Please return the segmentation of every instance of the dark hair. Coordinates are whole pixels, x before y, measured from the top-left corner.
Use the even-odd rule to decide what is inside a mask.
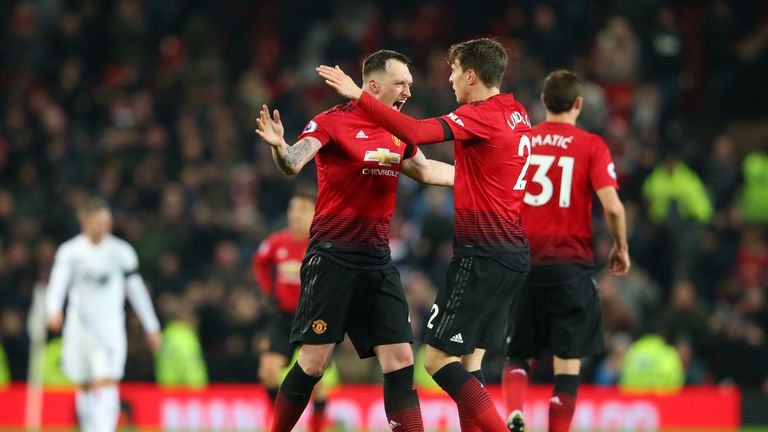
[[[543,90],[543,100],[547,110],[555,115],[569,111],[573,108],[577,97],[581,96],[583,87],[581,79],[574,73],[564,69],[560,69],[550,73],[545,80]]]
[[[372,73],[378,71],[386,71],[386,65],[388,60],[393,59],[401,62],[408,66],[412,64],[411,59],[405,55],[395,51],[389,50],[382,50],[375,52],[364,59],[362,67],[363,71],[363,78],[365,79]]]
[[[93,197],[86,200],[77,207],[77,215],[79,219],[85,218],[98,211],[103,210],[109,210],[109,206],[107,202],[103,199],[98,197]]]
[[[507,66],[507,53],[503,46],[498,42],[494,40],[486,38],[482,38],[463,42],[452,45],[448,52],[448,63],[452,64],[457,60],[459,65],[465,71],[472,69],[486,86],[493,87],[500,87],[503,76]]]

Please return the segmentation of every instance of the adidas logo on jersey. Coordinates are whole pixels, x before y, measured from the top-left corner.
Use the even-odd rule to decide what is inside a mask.
[[[393,420],[391,420],[390,419],[389,424],[390,429],[394,431],[397,428],[401,426],[401,424]]]
[[[450,341],[457,343],[463,343],[463,339],[461,333],[459,333],[450,338]]]
[[[361,139],[365,139],[370,138],[363,132],[365,131],[361,130],[357,133],[356,138]]]

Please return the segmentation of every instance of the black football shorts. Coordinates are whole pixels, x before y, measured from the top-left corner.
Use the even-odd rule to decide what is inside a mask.
[[[425,342],[431,346],[450,355],[458,356],[472,353],[477,348],[489,349],[503,348],[510,308],[514,297],[518,296],[527,273],[514,271],[492,258],[481,256],[456,257],[450,264],[448,269],[446,285],[438,290],[437,298],[431,309],[428,321]]]
[[[275,313],[271,318],[267,328],[267,339],[269,344],[264,351],[280,354],[290,360],[292,357],[297,345],[290,342],[290,337],[294,316],[293,314],[280,311]]]
[[[513,306],[512,318],[509,330],[508,356],[512,357],[525,358],[537,358],[545,348],[551,349],[552,353],[560,358],[571,359],[593,356],[604,352],[604,341],[601,306],[598,289],[591,274],[579,276],[561,284],[533,286],[527,283],[523,287],[522,294]]]
[[[301,269],[301,291],[290,341],[305,344],[316,344],[339,343],[344,339],[344,333],[348,334],[360,358],[375,356],[373,348],[380,345],[406,342],[413,343],[413,333],[409,320],[409,311],[399,273],[394,266],[378,270],[365,270],[346,267],[323,255],[313,254],[305,257]]]

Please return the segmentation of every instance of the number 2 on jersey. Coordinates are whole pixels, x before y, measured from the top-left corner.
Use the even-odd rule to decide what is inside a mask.
[[[439,308],[437,304],[433,304],[431,311],[432,313],[429,320],[428,321],[427,326],[430,330],[431,329],[433,328],[433,324],[432,322],[439,312]]]
[[[524,135],[520,139],[518,150],[518,156],[522,157],[523,156],[527,155],[525,164],[522,169],[513,190],[525,190],[527,182],[526,182],[525,178],[528,167],[531,160],[531,142],[529,137]],[[527,153],[525,151],[527,148]]]
[[[531,180],[540,185],[542,189],[540,193],[536,195],[526,192],[524,199],[525,203],[532,206],[540,206],[546,204],[552,198],[554,186],[551,180],[547,175],[556,158],[555,156],[545,155],[532,155],[530,158],[530,163],[537,167]],[[557,164],[562,170],[560,185],[559,204],[560,208],[568,208],[570,206],[574,161],[574,157],[562,156],[559,159]]]

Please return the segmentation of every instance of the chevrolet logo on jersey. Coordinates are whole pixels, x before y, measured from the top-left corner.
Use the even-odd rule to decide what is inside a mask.
[[[383,148],[377,148],[377,150],[370,150],[366,152],[364,159],[366,161],[372,161],[378,162],[380,166],[390,166],[394,163],[396,164],[400,162],[401,156],[396,153],[391,153],[389,149]]]

